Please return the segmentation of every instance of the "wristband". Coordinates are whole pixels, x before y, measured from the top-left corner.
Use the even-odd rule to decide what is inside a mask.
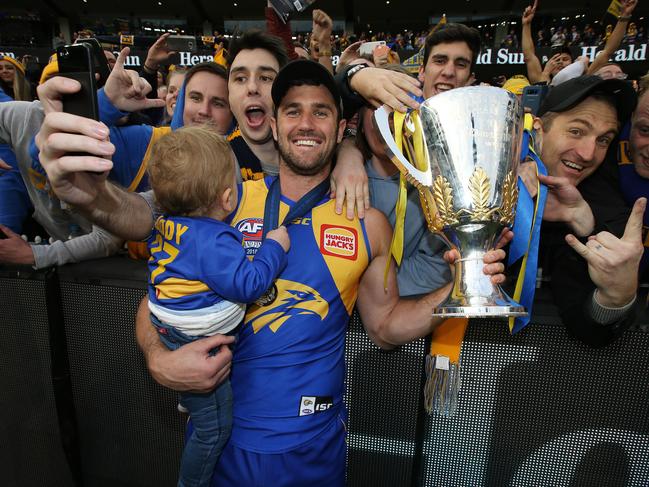
[[[358,73],[361,70],[368,67],[368,65],[366,64],[358,64],[349,69],[346,73],[346,76],[347,84],[351,91],[351,84],[350,84],[352,77]],[[352,89],[352,93],[357,94],[353,91]]]
[[[620,21],[630,21],[632,18],[632,16],[628,15],[630,16],[619,16],[616,18]]]

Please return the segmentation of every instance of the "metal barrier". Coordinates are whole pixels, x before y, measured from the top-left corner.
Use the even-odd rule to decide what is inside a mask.
[[[350,325],[346,345],[349,442],[347,474],[349,486],[451,486],[649,485],[649,334],[632,329],[606,349],[592,350],[568,337],[553,308],[542,301],[536,305],[532,325],[511,337],[504,322],[473,320],[462,348],[463,379],[457,415],[452,418],[425,415],[421,408],[422,375],[426,341],[422,339],[391,352],[383,352],[370,342],[356,313]],[[18,268],[0,268],[0,298],[4,308],[1,365],[0,427],[3,445],[0,455],[4,486],[174,486],[183,439],[183,418],[176,410],[176,395],[153,382],[135,343],[133,324],[137,304],[146,291],[146,268],[139,263],[115,258],[65,267],[47,273]]]

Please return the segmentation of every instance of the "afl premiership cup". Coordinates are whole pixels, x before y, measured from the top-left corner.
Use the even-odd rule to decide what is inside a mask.
[[[458,250],[460,258],[455,264],[454,286],[447,300],[432,310],[435,316],[452,317],[525,316],[525,309],[508,296],[483,273],[483,255],[493,248],[503,229],[513,225],[518,196],[517,171],[521,148],[524,110],[516,96],[500,88],[475,86],[455,89],[431,97],[422,104],[419,111],[406,115],[403,132],[404,143],[410,148],[410,161],[398,148],[390,126],[390,112],[383,106],[374,113],[374,122],[381,135],[387,154],[409,182],[415,185],[419,192],[422,206],[430,230],[441,234],[450,246]],[[411,140],[418,137],[424,140]],[[417,146],[422,150],[413,150]]]

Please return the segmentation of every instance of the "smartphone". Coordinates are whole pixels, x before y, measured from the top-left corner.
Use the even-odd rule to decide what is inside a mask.
[[[87,43],[79,43],[77,44],[62,46],[57,49],[57,58],[59,69],[59,75],[77,80],[81,85],[81,90],[76,93],[63,96],[62,101],[64,112],[96,120],[99,120],[99,112],[96,91],[95,74],[92,57],[91,49]]]
[[[372,56],[374,49],[380,46],[386,46],[386,41],[373,41],[369,42],[362,43],[359,49],[359,53],[361,56],[366,55]]]
[[[547,93],[548,89],[548,85],[531,85],[524,88],[522,96],[522,103],[523,107],[530,109],[533,115],[537,114],[544,98]]]
[[[196,39],[194,36],[178,35],[172,35],[167,38],[166,41],[168,48],[173,51],[180,52],[196,52]]]
[[[96,82],[97,89],[103,87],[110,73],[110,69],[105,55],[104,50],[98,40],[94,38],[84,38],[75,40],[75,44],[87,44],[90,48],[94,72],[99,75]]]

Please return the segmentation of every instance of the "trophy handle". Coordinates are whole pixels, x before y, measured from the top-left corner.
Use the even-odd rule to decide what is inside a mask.
[[[375,126],[379,132],[383,141],[387,154],[392,161],[411,183],[421,190],[425,187],[432,188],[432,175],[430,170],[422,171],[412,165],[397,147],[394,137],[390,129],[389,118],[390,110],[384,105],[374,111],[373,119]],[[426,161],[427,166],[430,161]]]

